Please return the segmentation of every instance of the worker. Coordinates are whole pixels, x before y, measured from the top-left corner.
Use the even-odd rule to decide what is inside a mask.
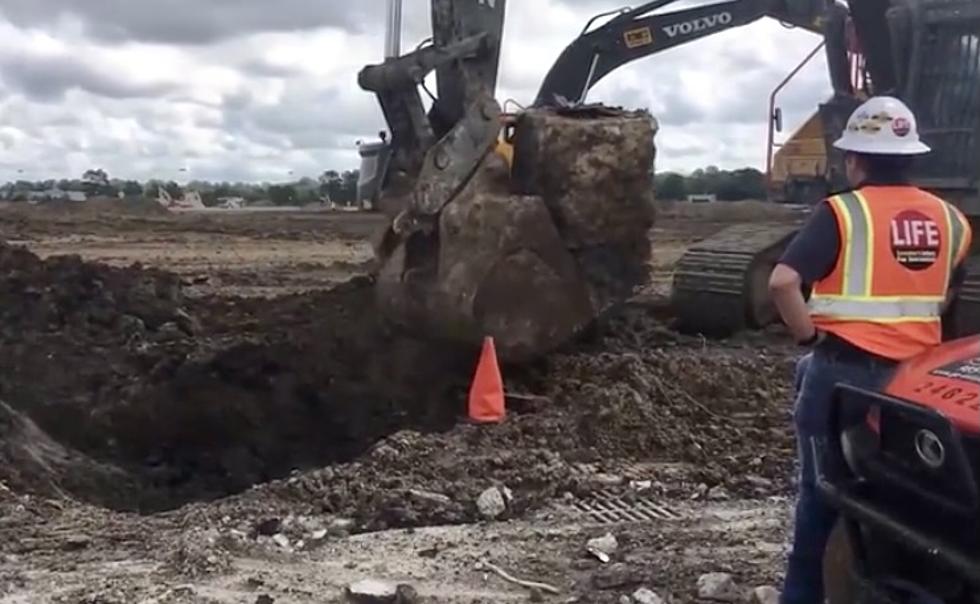
[[[797,365],[797,392],[794,411],[800,466],[799,492],[795,512],[793,542],[781,601],[786,604],[823,603],[822,562],[825,546],[836,520],[836,511],[820,499],[816,486],[811,440],[828,436],[833,387],[839,382],[865,388],[881,388],[897,363],[941,343],[941,316],[965,274],[964,261],[973,238],[968,221],[954,206],[908,183],[914,158],[931,151],[919,138],[916,118],[905,104],[893,97],[871,97],[853,112],[842,135],[833,145],[843,151],[849,189],[821,201],[774,268],[769,285],[772,299],[793,338],[812,351]],[[807,301],[804,289],[811,290]]]

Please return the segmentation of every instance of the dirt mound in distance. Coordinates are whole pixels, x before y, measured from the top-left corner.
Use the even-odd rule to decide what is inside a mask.
[[[72,217],[109,214],[125,214],[131,216],[165,216],[171,214],[168,210],[156,201],[148,198],[138,197],[127,198],[93,197],[83,201],[75,201],[55,200],[41,203],[30,207],[35,210],[52,213],[61,213],[71,215]]]

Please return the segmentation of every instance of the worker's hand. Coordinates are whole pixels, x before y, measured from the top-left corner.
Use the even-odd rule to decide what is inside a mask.
[[[811,346],[815,346],[821,343],[826,337],[826,333],[814,327],[813,330],[812,335],[806,338],[801,340],[797,340],[797,343],[802,346],[810,347]]]

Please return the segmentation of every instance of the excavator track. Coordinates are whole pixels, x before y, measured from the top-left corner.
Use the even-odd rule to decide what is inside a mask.
[[[683,332],[698,333],[709,336],[725,336],[744,329],[761,329],[778,318],[768,296],[768,277],[780,255],[798,230],[798,226],[775,224],[748,224],[731,226],[691,247],[678,262],[673,279],[672,306],[677,318],[677,328]]]

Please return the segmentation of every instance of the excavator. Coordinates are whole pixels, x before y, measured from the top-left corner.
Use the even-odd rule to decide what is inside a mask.
[[[892,94],[908,102],[920,117],[920,128],[934,152],[917,165],[916,183],[956,202],[973,221],[980,217],[980,197],[977,193],[978,67],[973,0],[829,0],[738,0],[666,11],[675,0],[660,0],[597,15],[555,61],[545,77],[533,105],[515,114],[505,113],[495,98],[507,0],[430,0],[433,37],[404,55],[400,48],[401,0],[389,0],[385,60],[358,73],[360,87],[377,95],[391,138],[362,148],[361,195],[391,219],[375,244],[379,310],[398,325],[428,337],[475,344],[492,335],[503,361],[527,361],[564,345],[630,296],[645,282],[650,243],[647,235],[655,219],[652,177],[659,123],[651,114],[585,103],[590,89],[621,65],[768,17],[823,37],[833,97],[819,104],[817,115],[827,142],[826,181],[830,187],[844,188],[842,155],[829,144],[841,131],[848,115],[868,94]],[[793,225],[734,225],[690,248],[674,271],[672,301],[679,329],[711,336],[762,328],[777,320],[765,287],[769,271],[796,231]],[[947,321],[949,336],[980,332],[980,267],[975,262]],[[435,94],[426,82],[435,73]],[[426,111],[422,93],[432,100]]]

